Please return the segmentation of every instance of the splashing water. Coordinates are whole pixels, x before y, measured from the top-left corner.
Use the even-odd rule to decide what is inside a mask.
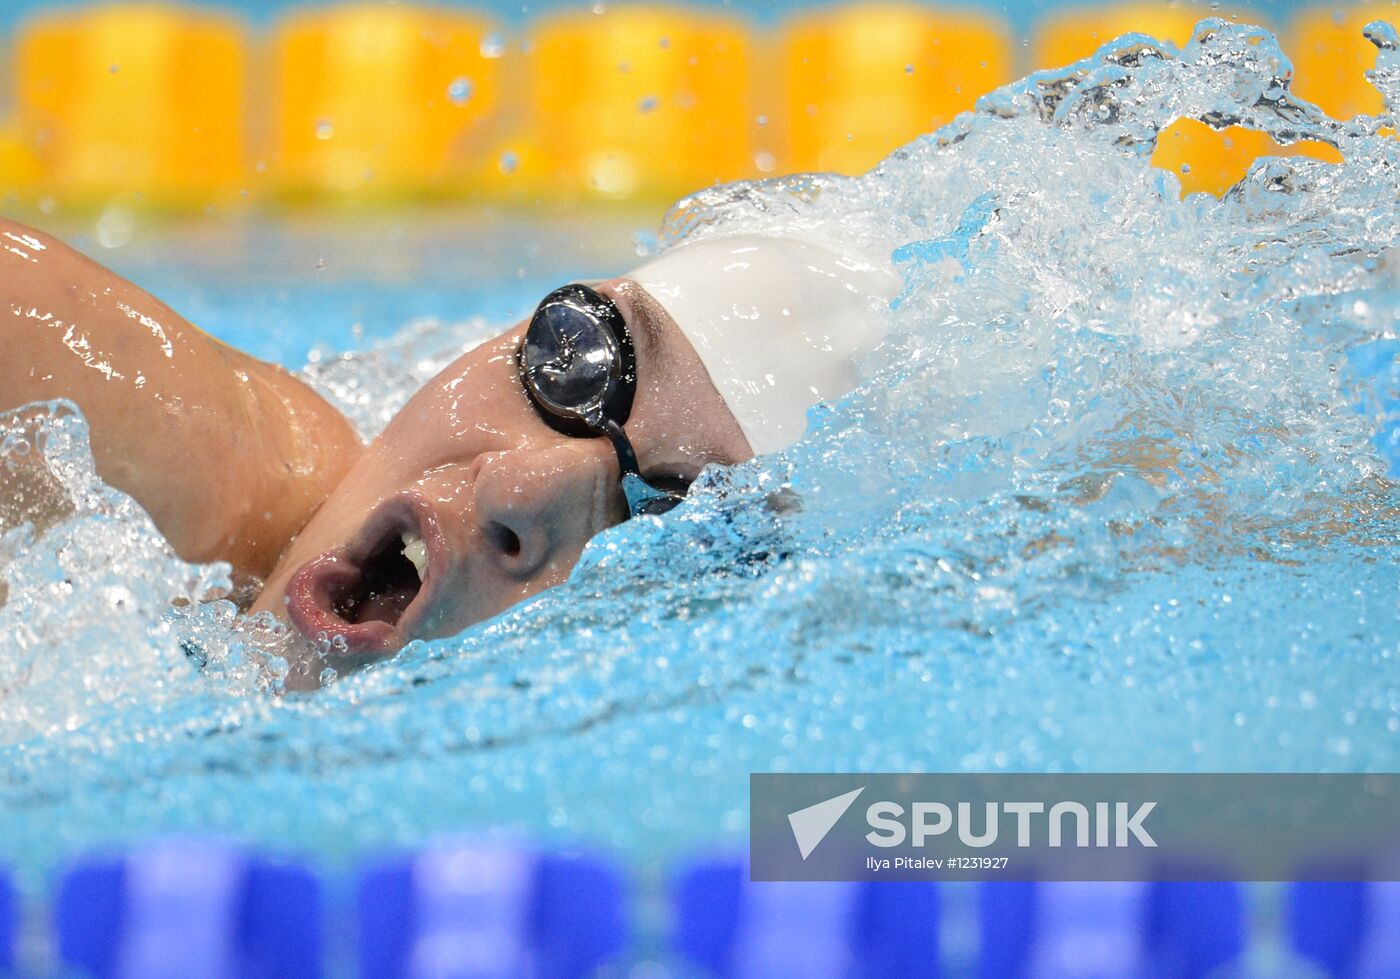
[[[62,514],[42,536],[26,525],[0,538],[7,601],[0,613],[0,737],[9,743],[0,802],[11,847],[31,855],[151,826],[204,826],[339,852],[471,823],[601,837],[640,855],[742,829],[749,770],[1393,770],[1400,761],[1400,563],[1396,559],[1400,344],[1400,145],[1387,134],[1400,93],[1395,31],[1371,24],[1387,115],[1335,121],[1289,93],[1290,64],[1267,32],[1210,19],[1184,49],[1132,35],[1075,65],[998,90],[946,128],[906,146],[865,177],[811,176],[718,188],[682,201],[667,219],[662,242],[718,233],[826,227],[892,255],[905,280],[887,344],[866,364],[865,383],[838,404],[814,408],[807,438],[786,453],[702,477],[690,503],[663,519],[636,519],[595,539],[568,583],[453,639],[427,643],[313,696],[276,696],[286,636],[236,614],[222,569],[181,564],[138,508],[94,479],[80,418],[67,409],[7,416],[0,461],[18,467],[21,442],[48,467],[40,483]],[[316,364],[304,374],[370,434],[430,375],[488,327],[418,324],[381,349]],[[1335,145],[1345,162],[1262,158],[1225,198],[1181,197],[1176,176],[1148,165],[1157,133],[1183,116]],[[197,673],[181,643],[207,660]]]

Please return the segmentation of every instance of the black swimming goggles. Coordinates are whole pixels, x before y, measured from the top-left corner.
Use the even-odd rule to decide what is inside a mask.
[[[634,448],[622,429],[630,415],[636,387],[636,360],[634,346],[623,316],[611,299],[582,284],[570,284],[552,291],[540,302],[529,324],[518,354],[521,382],[543,420],[555,430],[574,438],[607,437],[615,449],[621,474],[621,485],[631,516],[665,513],[684,500],[684,493],[656,487],[641,477]]]

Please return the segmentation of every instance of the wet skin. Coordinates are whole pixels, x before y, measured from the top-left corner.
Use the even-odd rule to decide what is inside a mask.
[[[260,578],[269,574],[288,543],[358,458],[363,448],[353,428],[334,408],[282,369],[247,356],[205,335],[153,297],[48,235],[0,217],[0,410],[63,397],[77,404],[89,422],[96,469],[105,481],[136,498],[182,558],[192,561],[228,560],[238,574]]]
[[[450,635],[566,579],[589,538],[627,517],[615,454],[608,440],[566,437],[543,423],[520,385],[516,356],[526,322],[467,352],[426,384],[366,449],[336,410],[294,377],[211,339],[144,292],[48,236],[0,218],[0,314],[12,321],[0,335],[0,410],[61,396],[77,403],[89,420],[99,475],[143,504],[180,555],[192,561],[228,560],[238,573],[267,580],[251,611],[269,611],[309,639],[304,660],[292,665],[291,688],[314,687],[324,665],[343,672],[390,655],[409,640]],[[753,452],[684,334],[644,289],[624,277],[597,287],[618,304],[636,344],[639,383],[627,429],[645,477],[689,482],[707,464],[740,462]],[[422,575],[404,555],[404,533],[423,538]]]
[[[285,617],[308,638],[345,636],[345,649],[332,649],[325,662],[341,671],[384,657],[411,639],[450,635],[564,580],[591,536],[627,518],[615,453],[606,438],[570,438],[547,426],[527,398],[519,379],[517,352],[527,324],[523,323],[461,356],[420,390],[377,438],[285,554],[254,607]],[[636,344],[638,386],[627,428],[644,477],[690,481],[709,463],[734,463],[751,457],[750,447],[691,346],[663,310],[636,284],[621,278],[597,287],[618,304]],[[420,585],[400,554],[404,532],[423,537],[428,565]],[[369,577],[380,586],[353,608]]]

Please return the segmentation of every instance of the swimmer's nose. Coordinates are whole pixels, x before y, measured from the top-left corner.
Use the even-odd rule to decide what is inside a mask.
[[[539,578],[562,580],[591,536],[626,518],[626,504],[619,487],[616,461],[607,440],[578,440],[541,448],[521,448],[493,454],[481,463],[475,486],[475,513],[481,540],[497,570],[516,580]]]

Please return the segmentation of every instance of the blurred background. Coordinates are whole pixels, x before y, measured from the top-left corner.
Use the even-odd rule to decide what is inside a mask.
[[[979,96],[1032,70],[1069,63],[1123,32],[1141,31],[1184,44],[1198,18],[1220,16],[1264,24],[1279,33],[1296,66],[1295,91],[1340,117],[1381,108],[1363,76],[1376,52],[1361,36],[1362,24],[1392,14],[1392,5],[1141,3],[1077,5],[1046,0],[936,6],[901,2],[818,4],[789,0],[753,3],[403,2],[293,3],[276,0],[228,0],[218,3],[82,3],[8,0],[0,8],[0,202],[11,211],[101,210],[114,204],[155,212],[224,213],[252,207],[382,207],[447,199],[555,210],[593,201],[664,202],[709,183],[808,170],[861,173],[900,145],[973,107]],[[1180,173],[1184,190],[1218,193],[1240,176],[1254,155],[1279,150],[1263,136],[1181,123],[1161,141],[1157,162]],[[123,218],[101,233],[109,244],[130,233]],[[1326,147],[1288,148],[1326,157]]]

